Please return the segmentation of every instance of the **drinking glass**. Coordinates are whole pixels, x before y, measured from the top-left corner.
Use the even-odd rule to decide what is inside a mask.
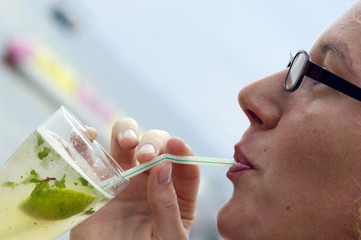
[[[24,143],[20,146],[0,169],[0,239],[12,240],[54,239],[72,228],[90,216],[117,195],[129,184],[129,180],[122,177],[122,169],[100,144],[97,140],[89,139],[88,128],[73,114],[66,107],[61,107],[42,123]]]

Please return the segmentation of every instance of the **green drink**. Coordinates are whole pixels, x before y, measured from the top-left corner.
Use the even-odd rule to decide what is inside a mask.
[[[96,141],[90,142],[85,136],[86,127],[79,122],[66,108],[61,108],[43,124],[21,145],[0,170],[0,239],[38,239],[53,239],[74,227],[91,215],[109,201],[128,185],[128,181],[121,177],[121,169],[115,162]]]

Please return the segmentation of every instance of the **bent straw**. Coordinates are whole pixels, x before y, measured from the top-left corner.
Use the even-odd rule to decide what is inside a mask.
[[[194,156],[181,156],[169,154],[162,154],[148,162],[139,165],[127,170],[122,173],[122,176],[127,179],[128,179],[137,175],[151,168],[157,163],[163,161],[169,161],[174,163],[185,164],[197,165],[220,166],[229,167],[234,165],[235,161],[232,159],[214,158]]]

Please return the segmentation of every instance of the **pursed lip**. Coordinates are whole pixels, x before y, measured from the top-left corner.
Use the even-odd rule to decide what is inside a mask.
[[[255,170],[254,166],[251,163],[245,155],[240,147],[241,146],[235,145],[235,148],[234,159],[236,162],[236,164],[231,167],[227,173],[227,177],[229,178],[234,175],[237,174],[243,173],[243,172],[251,170]]]

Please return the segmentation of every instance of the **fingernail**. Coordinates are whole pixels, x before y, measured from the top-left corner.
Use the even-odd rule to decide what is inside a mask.
[[[170,182],[171,178],[172,166],[170,163],[166,163],[166,164],[160,171],[158,175],[158,183],[161,185],[166,185]]]
[[[122,133],[120,137],[123,139],[125,138],[132,139],[137,139],[137,135],[134,130],[130,129],[128,129]]]
[[[153,145],[151,144],[146,144],[144,145],[139,149],[138,153],[148,153],[155,154],[156,152],[156,151]]]

